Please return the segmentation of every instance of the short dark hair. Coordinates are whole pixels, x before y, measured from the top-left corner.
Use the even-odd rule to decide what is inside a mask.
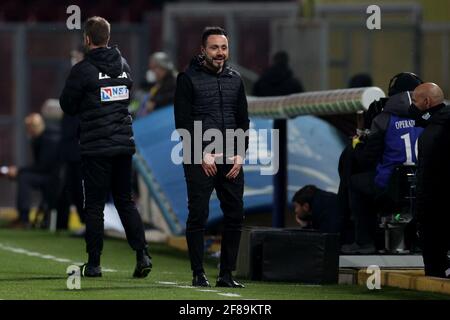
[[[99,16],[95,16],[88,19],[85,24],[84,31],[85,35],[89,37],[92,42],[92,44],[98,46],[102,46],[107,45],[110,37],[110,31],[111,29],[110,24],[107,20]]]
[[[302,205],[306,203],[308,203],[311,207],[313,200],[313,199],[317,190],[317,187],[313,185],[306,185],[295,193],[292,199],[292,202],[296,202]]]
[[[202,44],[204,48],[206,45],[207,40],[210,35],[223,35],[226,37],[228,36],[226,31],[222,27],[214,26],[207,26],[209,27],[205,27],[205,28],[202,35]]]
[[[289,56],[287,52],[285,51],[279,51],[275,53],[273,57],[273,63],[274,65],[278,65],[287,66],[289,63]]]

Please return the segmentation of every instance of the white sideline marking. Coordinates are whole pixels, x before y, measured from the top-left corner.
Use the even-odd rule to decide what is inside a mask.
[[[241,297],[241,296],[240,294],[230,293],[218,293],[218,295],[230,297]]]
[[[17,248],[5,245],[1,243],[0,244],[0,249],[11,252],[15,253],[22,254],[33,257],[37,257],[43,259],[50,260],[62,263],[68,263],[76,265],[80,265],[84,264],[82,262],[78,262],[63,258],[59,258],[52,255],[45,255],[38,252],[29,251],[25,249],[21,248]],[[102,268],[103,273],[104,272],[117,272],[117,270],[112,269]]]
[[[157,283],[159,284],[168,285],[177,285],[177,283],[175,282],[158,281]]]
[[[193,289],[196,291],[202,292],[215,293],[222,296],[231,297],[243,297],[239,294],[233,293],[224,293],[217,290],[211,289],[200,289],[196,287],[188,285],[176,285],[178,284],[174,282],[164,281],[157,281],[156,283],[164,285],[173,285],[177,288],[189,289]],[[248,300],[258,300],[256,299],[245,299]]]

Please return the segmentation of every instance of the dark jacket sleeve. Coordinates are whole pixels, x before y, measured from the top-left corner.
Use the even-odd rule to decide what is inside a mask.
[[[176,88],[175,79],[171,76],[170,76],[162,82],[161,86],[158,90],[157,92],[151,99],[155,104],[155,108],[166,106],[172,104],[173,104],[174,100],[175,86]]]
[[[177,78],[177,81],[174,100],[174,107],[175,125],[176,129],[184,129],[188,130],[193,135],[193,129],[194,121],[192,115],[191,116],[193,97],[193,87],[191,81],[187,75],[181,72]]]
[[[60,97],[60,106],[64,112],[70,115],[75,115],[79,112],[79,108],[83,97],[83,77],[82,72],[80,66],[82,62],[73,67],[66,81],[65,86]]]
[[[341,218],[339,215],[337,195],[329,192],[325,192],[318,189],[313,199],[312,208],[312,222],[313,228],[318,230],[324,233],[339,233],[341,229]]]
[[[21,172],[27,172],[41,174],[50,174],[57,168],[59,156],[59,136],[54,135],[49,137],[45,132],[37,142],[36,148],[36,152],[34,162],[31,166],[21,168]]]
[[[248,104],[247,102],[245,90],[243,82],[241,80],[241,85],[238,93],[238,97],[237,110],[236,119],[237,127],[241,129],[245,132],[249,129],[249,125],[250,121],[248,115]],[[247,134],[245,140],[245,151],[247,151],[249,142],[249,138]],[[246,155],[240,155],[243,157]]]
[[[364,143],[358,144],[355,148],[354,157],[357,162],[358,166],[364,170],[371,170],[375,169],[376,165],[381,161],[384,151],[385,139],[385,135],[390,118],[390,114],[386,113],[382,113],[377,116],[373,120],[371,128],[370,133],[367,137]]]

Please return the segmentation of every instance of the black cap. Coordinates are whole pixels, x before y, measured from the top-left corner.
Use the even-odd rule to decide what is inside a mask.
[[[423,83],[423,82],[416,74],[409,72],[403,72],[396,75],[391,79],[389,84],[388,95],[390,96],[403,92],[408,91],[412,91],[419,85]]]

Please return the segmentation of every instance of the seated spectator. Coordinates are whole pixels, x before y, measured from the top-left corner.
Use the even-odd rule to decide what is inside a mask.
[[[149,69],[146,81],[151,82],[155,81],[148,94],[145,95],[137,113],[137,117],[141,117],[146,115],[157,109],[168,105],[172,105],[174,101],[174,96],[176,84],[176,71],[174,65],[165,52],[157,52],[152,54],[149,61]]]
[[[46,128],[44,121],[40,114],[32,113],[25,118],[25,124],[27,133],[31,140],[31,144],[34,164],[20,168],[13,166],[9,166],[6,171],[2,173],[11,179],[17,180],[17,209],[20,217],[13,223],[12,227],[27,227],[29,223],[29,213],[31,205],[32,195],[32,190],[37,190],[41,191],[45,204],[50,206],[57,200],[53,198],[55,187],[55,182],[58,178],[59,167],[58,163],[59,155],[59,149],[58,151],[60,137],[59,132]]]
[[[292,199],[296,221],[301,228],[318,230],[318,231],[326,233],[340,233],[340,228],[341,226],[339,212],[337,206],[337,198],[336,194],[322,190],[313,185],[307,185],[296,192]]]

